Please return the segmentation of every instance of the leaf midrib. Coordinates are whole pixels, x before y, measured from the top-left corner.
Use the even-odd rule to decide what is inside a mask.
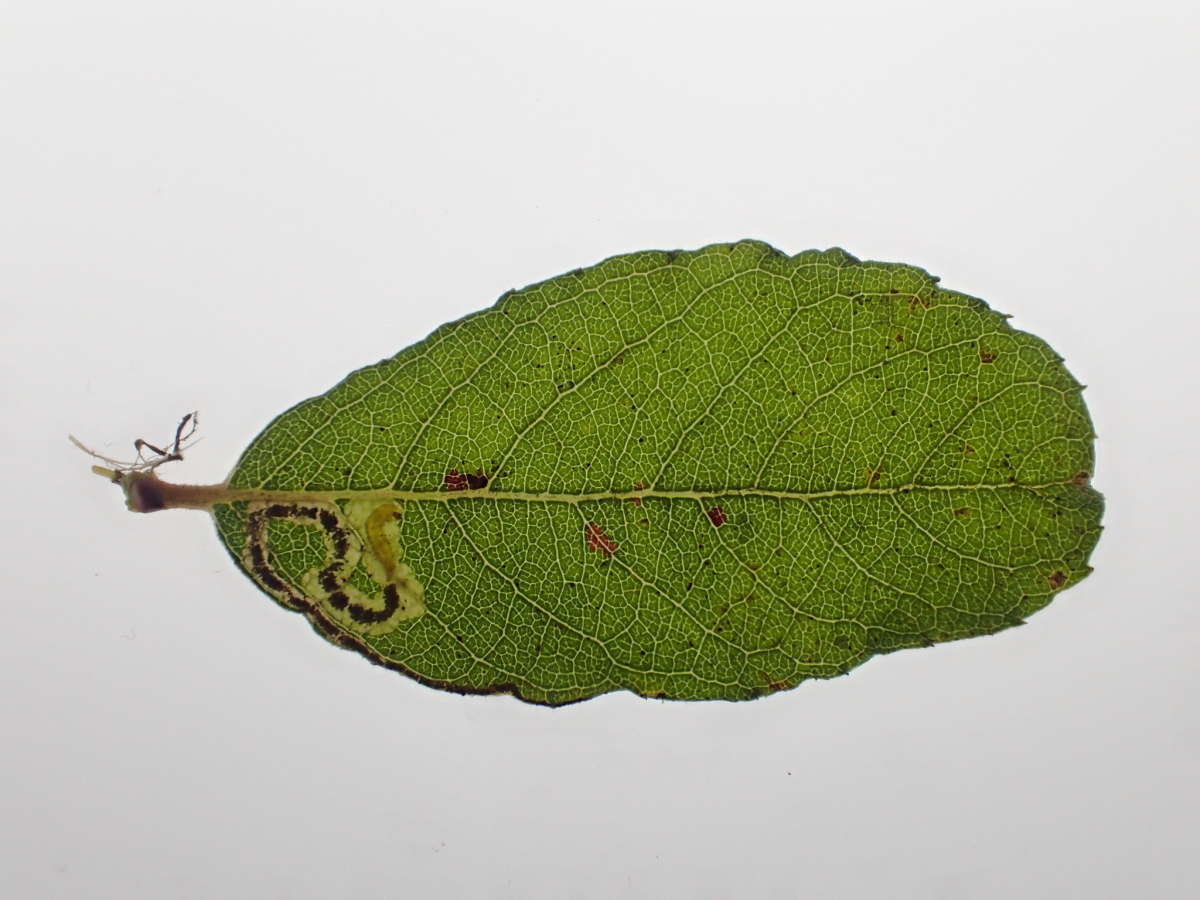
[[[237,502],[331,502],[341,500],[365,500],[444,503],[486,500],[544,503],[578,504],[607,501],[657,500],[676,501],[700,501],[747,497],[799,501],[861,496],[892,496],[916,492],[943,492],[947,493],[1022,490],[1034,493],[1064,486],[1083,487],[1076,478],[1034,484],[1015,482],[963,484],[907,484],[896,486],[829,489],[821,491],[801,492],[760,488],[735,488],[704,490],[659,490],[653,489],[583,493],[569,493],[502,491],[487,488],[452,491],[443,490],[423,491],[391,489],[284,490],[280,489],[230,488],[219,484],[209,488],[212,498],[208,505]]]

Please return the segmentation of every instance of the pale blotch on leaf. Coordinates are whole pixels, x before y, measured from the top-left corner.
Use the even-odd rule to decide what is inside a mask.
[[[399,561],[398,524],[403,509],[396,501],[346,501],[344,511],[334,502],[283,503],[264,501],[247,503],[247,540],[242,556],[243,569],[263,588],[286,605],[335,622],[339,627],[364,635],[383,635],[392,631],[402,622],[425,613],[424,590],[409,566]],[[303,562],[288,564],[287,555],[302,556],[304,530],[319,533],[324,550]],[[356,583],[353,576],[361,568],[367,577]]]

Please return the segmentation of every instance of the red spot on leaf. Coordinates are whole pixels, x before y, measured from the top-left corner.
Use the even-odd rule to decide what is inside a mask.
[[[607,536],[599,525],[593,522],[588,522],[585,529],[588,550],[601,551],[606,557],[610,557],[614,554],[618,547],[617,543]]]
[[[728,518],[722,507],[717,506],[707,510],[707,516],[714,527],[719,527],[727,522]]]
[[[481,470],[475,473],[466,473],[453,469],[448,471],[444,477],[444,486],[448,491],[477,490],[486,487],[489,482],[488,476]]]

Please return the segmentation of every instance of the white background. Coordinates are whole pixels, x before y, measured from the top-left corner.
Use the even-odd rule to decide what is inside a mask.
[[[1196,897],[1199,595],[1195,586],[1197,471],[1200,18],[1191,4],[729,3],[64,2],[0,2],[0,280],[4,505],[0,648],[0,893],[7,897]],[[66,439],[68,431],[121,456],[135,437],[166,438],[183,411],[201,410],[204,438],[171,478],[219,482],[252,437],[279,411],[514,288],[625,251],[758,237],[790,252],[839,244],[860,257],[917,263],[1050,341],[1082,382],[1100,435],[1096,483],[1110,503],[1093,575],[1023,627],[996,636],[876,659],[847,677],[744,704],[670,704],[614,694],[560,711],[431,691],[326,643],[237,573],[203,514],[132,515]]]

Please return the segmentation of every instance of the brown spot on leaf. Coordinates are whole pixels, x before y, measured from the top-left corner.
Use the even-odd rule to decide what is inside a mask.
[[[998,354],[994,351],[981,348],[979,352],[981,363],[985,364],[989,364],[994,362]]]
[[[967,455],[973,455],[976,451],[972,445],[968,443],[964,443],[963,448],[963,453]]]
[[[484,488],[488,485],[489,479],[487,475],[481,470],[474,473],[467,473],[465,476],[468,488],[475,490]]]
[[[585,529],[588,549],[601,552],[607,557],[611,557],[618,548],[617,543],[608,536],[597,523],[587,522]]]
[[[716,506],[707,511],[707,516],[714,527],[720,527],[728,521],[728,517],[722,507]]]
[[[868,487],[874,487],[878,482],[883,471],[882,467],[873,467],[865,470]]]
[[[639,481],[633,485],[633,491],[644,491],[647,486],[645,482]],[[643,498],[639,496],[630,498],[630,502],[639,507],[643,505]]]
[[[904,342],[904,335],[899,333],[895,335],[895,342],[900,343]]]
[[[972,514],[970,508],[966,507],[961,507],[953,510],[953,513],[956,517],[963,518],[969,517]]]
[[[1063,587],[1067,580],[1067,575],[1060,570],[1056,570],[1047,577],[1047,579],[1052,589],[1057,591]]]

